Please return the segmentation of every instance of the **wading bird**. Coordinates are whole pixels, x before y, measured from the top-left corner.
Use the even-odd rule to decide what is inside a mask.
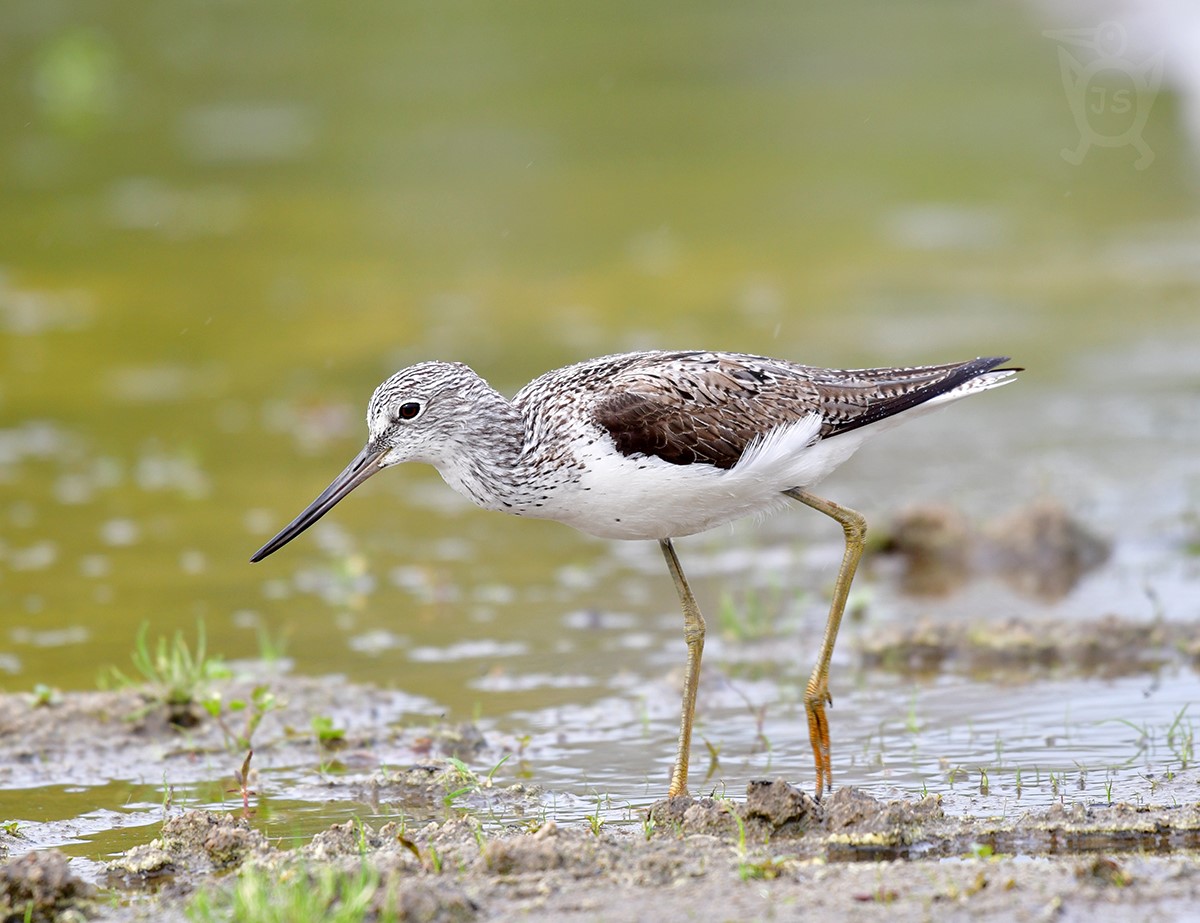
[[[258,562],[304,532],[358,485],[385,468],[412,460],[435,466],[450,486],[482,508],[559,521],[603,538],[658,540],[682,604],[687,659],[678,747],[669,787],[670,796],[686,792],[690,743],[706,624],[683,572],[671,540],[774,509],[793,499],[834,518],[844,530],[845,548],[818,658],[803,695],[816,769],[817,796],[832,785],[830,742],[825,706],[831,703],[828,670],[851,582],[862,554],[866,525],[862,515],[807,490],[849,458],[868,436],[930,409],[1010,381],[1015,369],[998,368],[1006,358],[985,358],[925,367],[834,370],[739,353],[646,351],[597,358],[545,373],[507,400],[464,363],[419,362],[392,375],[375,390],[367,410],[367,446],[302,513],[252,556]]]

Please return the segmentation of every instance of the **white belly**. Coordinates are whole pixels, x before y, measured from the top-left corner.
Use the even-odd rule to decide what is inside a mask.
[[[621,456],[610,443],[597,442],[578,483],[557,492],[541,507],[522,510],[523,515],[556,520],[600,537],[620,539],[659,539],[694,534],[752,514],[769,512],[788,502],[781,491],[814,484],[848,458],[863,440],[858,432],[810,445],[820,425],[815,416],[779,429],[748,450],[733,469],[721,469],[705,464],[675,465],[653,456]]]

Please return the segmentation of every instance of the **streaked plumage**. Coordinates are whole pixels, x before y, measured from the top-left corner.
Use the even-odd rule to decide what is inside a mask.
[[[450,486],[483,508],[560,521],[604,538],[659,540],[671,568],[689,625],[689,683],[693,697],[704,625],[669,541],[798,499],[839,520],[847,534],[847,557],[838,580],[842,603],[861,550],[861,516],[808,494],[806,490],[844,462],[869,435],[915,414],[1007,382],[1015,370],[998,368],[1005,358],[984,358],[937,366],[851,370],[822,369],[770,358],[737,353],[650,351],[612,355],[557,369],[530,382],[510,402],[463,363],[422,362],[394,374],[375,390],[368,407],[369,440],[363,451],[305,511],[253,556],[259,561],[311,526],[353,488],[379,470],[408,460],[433,464]],[[818,788],[828,771],[828,742],[823,713],[829,657],[841,612],[836,595],[825,644],[806,697],[818,766]],[[685,786],[690,717],[687,694],[672,794]],[[824,737],[824,770],[816,736]]]

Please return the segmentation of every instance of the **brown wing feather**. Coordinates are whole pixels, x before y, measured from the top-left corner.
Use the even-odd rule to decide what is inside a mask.
[[[675,464],[707,463],[720,468],[733,468],[751,440],[780,425],[793,422],[817,410],[817,391],[804,376],[795,374],[799,367],[769,359],[729,354],[682,353],[667,355],[655,362],[632,367],[612,377],[608,396],[601,398],[594,407],[595,419],[610,433],[622,455],[649,454]]]
[[[648,454],[679,465],[703,463],[727,469],[735,465],[751,441],[781,425],[798,421],[814,411],[822,416],[821,438],[828,438],[892,416],[949,391],[1001,364],[1005,358],[985,358],[937,366],[851,370],[821,369],[758,356],[724,353],[657,353],[613,373],[593,409],[595,420],[608,431],[622,455]]]

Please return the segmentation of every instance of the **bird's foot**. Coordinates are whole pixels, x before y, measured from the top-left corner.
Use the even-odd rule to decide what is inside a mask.
[[[815,797],[819,801],[824,793],[832,788],[831,751],[828,721],[825,708],[833,703],[829,693],[827,682],[815,677],[809,682],[804,698],[807,713],[811,746],[813,751],[815,767]]]

